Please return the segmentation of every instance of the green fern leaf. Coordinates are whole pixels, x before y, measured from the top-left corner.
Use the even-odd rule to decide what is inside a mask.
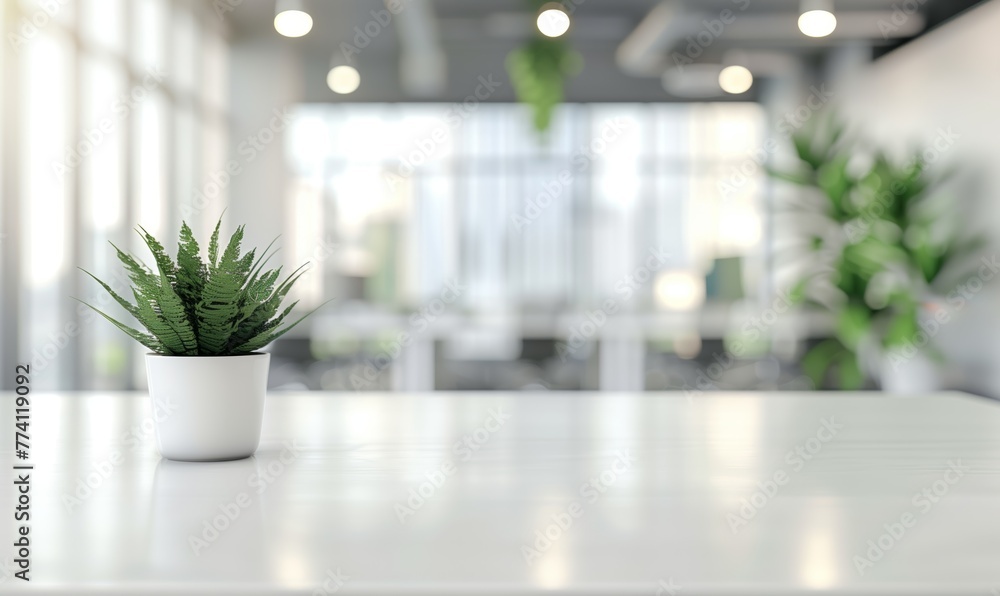
[[[177,284],[176,291],[184,305],[186,315],[192,327],[197,331],[197,319],[196,306],[201,297],[207,274],[207,269],[200,256],[200,250],[191,230],[183,221],[178,245],[177,268]]]
[[[167,279],[163,276],[160,294],[156,300],[160,315],[174,333],[181,343],[184,355],[199,355],[199,345],[193,327],[190,322],[183,302]]]
[[[304,268],[309,264],[306,263],[291,273],[276,289],[272,291],[273,284],[280,272],[280,267],[261,280],[269,283],[260,287],[260,296],[269,295],[262,303],[258,299],[259,305],[252,312],[246,320],[242,321],[236,335],[235,341],[243,343],[259,333],[259,327],[274,316],[280,306],[281,302],[297,279],[304,273]]]
[[[154,273],[142,262],[132,255],[123,251],[112,243],[110,243],[114,248],[120,261],[125,267],[132,282],[140,286],[147,287],[153,287],[159,284],[158,276]]]
[[[170,284],[176,283],[176,266],[163,247],[156,239],[143,228],[139,226],[137,231],[153,255],[156,265],[161,277],[165,277]]]
[[[117,293],[107,284],[88,271],[81,268],[78,268],[99,283],[111,297],[131,315],[137,318],[138,308]]]
[[[217,265],[218,259],[219,236],[221,227],[222,218],[221,215],[211,236],[208,251],[209,265],[213,268]]]
[[[274,284],[280,272],[280,268],[266,273],[258,280],[252,282],[245,288],[241,297],[238,319],[236,323],[236,329],[229,341],[230,345],[237,345],[246,341],[258,333],[259,327],[272,317],[280,304],[280,300],[274,300],[270,298]]]
[[[173,355],[197,355],[197,351],[192,352],[191,347],[172,325],[165,318],[159,305],[159,293],[152,295],[145,294],[136,289],[133,289],[138,306],[138,314],[137,318],[148,331],[160,341]]]
[[[208,279],[196,308],[199,331],[198,342],[200,350],[203,354],[215,355],[224,353],[227,344],[236,327],[240,311],[238,301],[252,262],[239,257],[239,245],[242,239],[244,227],[240,225],[234,233],[220,259],[217,266],[210,266]]]
[[[131,337],[154,352],[164,354],[171,355],[159,341],[155,337],[145,334],[122,323],[93,306],[81,300],[77,299],[80,302],[93,310]]]
[[[260,309],[256,310],[252,318],[248,319],[233,335],[230,340],[229,349],[237,353],[244,353],[240,348],[262,334],[277,327],[298,303],[297,300],[290,305],[278,316],[271,320],[274,311],[268,312],[264,309]]]
[[[238,353],[249,353],[259,349],[279,338],[292,329],[317,310],[329,302],[329,300],[280,330],[273,332],[270,330],[263,332],[238,348]]]

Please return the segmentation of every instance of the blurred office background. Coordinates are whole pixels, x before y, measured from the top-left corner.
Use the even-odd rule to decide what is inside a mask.
[[[803,230],[781,207],[807,191],[768,175],[767,169],[796,162],[792,138],[836,111],[853,137],[903,162],[913,150],[926,154],[929,172],[949,172],[947,213],[961,234],[984,239],[966,259],[974,266],[993,257],[1000,125],[993,112],[1000,99],[1000,1],[912,0],[836,0],[825,5],[838,19],[829,36],[807,37],[797,22],[811,4],[794,0],[567,0],[571,29],[561,38],[572,66],[548,127],[539,132],[509,73],[510,55],[537,37],[538,3],[509,0],[308,1],[288,6],[269,0],[3,0],[2,27],[0,274],[0,382],[10,387],[14,362],[34,362],[33,381],[40,388],[121,389],[144,387],[142,349],[107,323],[83,313],[71,295],[115,309],[77,266],[113,281],[121,270],[107,241],[141,254],[136,223],[172,244],[183,219],[205,238],[225,209],[224,229],[245,223],[251,245],[265,245],[278,234],[283,264],[313,263],[294,293],[304,309],[335,300],[272,346],[272,389],[375,390],[609,390],[806,389],[818,386],[801,367],[807,351],[844,331],[830,309],[790,303],[796,274],[783,261]],[[862,387],[916,390],[951,387],[1000,396],[997,290],[982,276],[960,305],[947,287],[918,298],[922,315],[944,307],[950,316],[899,366],[888,366],[884,349],[858,353]],[[288,38],[275,30],[275,13],[295,7],[311,17],[308,34]],[[819,380],[819,389],[845,385],[833,376]]]

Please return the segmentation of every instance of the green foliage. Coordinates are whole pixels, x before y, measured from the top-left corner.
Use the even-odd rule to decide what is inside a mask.
[[[772,177],[810,189],[819,199],[797,205],[788,212],[807,217],[818,225],[808,227],[807,235],[793,250],[803,272],[793,289],[793,295],[828,310],[835,318],[835,337],[816,346],[803,360],[803,369],[818,386],[834,371],[838,385],[846,389],[864,386],[865,378],[858,361],[858,351],[866,342],[889,349],[910,344],[917,333],[921,299],[938,285],[944,270],[979,246],[981,241],[958,242],[954,230],[943,230],[935,189],[941,180],[928,175],[919,150],[903,164],[896,163],[879,151],[870,152],[870,164],[862,169],[849,167],[853,159],[867,154],[859,144],[846,140],[844,125],[834,116],[825,119],[818,116],[812,126],[802,128],[791,138],[799,164],[790,170],[770,171]]]
[[[564,88],[566,80],[580,71],[582,64],[581,56],[570,49],[564,37],[550,38],[539,35],[527,42],[523,47],[514,50],[507,56],[506,67],[519,101],[530,106],[533,112],[533,124],[538,133],[544,133],[549,128],[554,110],[564,100]],[[547,2],[529,1],[534,8],[539,9]]]
[[[179,237],[176,263],[154,237],[141,227],[136,230],[152,254],[156,267],[154,271],[128,253],[114,247],[133,285],[131,290],[134,303],[117,293],[107,284],[89,272],[83,271],[102,286],[117,303],[146,329],[147,333],[132,328],[89,304],[84,303],[131,337],[158,354],[180,356],[222,356],[248,354],[263,347],[296,326],[306,315],[281,328],[296,302],[279,312],[283,300],[303,271],[304,265],[279,282],[281,267],[264,271],[272,244],[257,258],[255,249],[241,255],[244,226],[238,228],[219,255],[220,218],[210,239],[207,261],[203,261],[198,244],[187,224],[183,222]]]

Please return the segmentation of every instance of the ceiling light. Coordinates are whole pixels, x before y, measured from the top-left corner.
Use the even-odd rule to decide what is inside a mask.
[[[357,69],[348,65],[340,65],[334,67],[328,72],[327,79],[327,83],[330,89],[336,93],[341,94],[349,94],[357,90],[360,84],[360,75]]]
[[[539,32],[548,37],[557,37],[561,36],[567,32],[570,26],[570,18],[561,3],[551,3],[543,6],[537,18],[536,24]]]
[[[274,19],[274,26],[276,31],[283,36],[295,38],[304,36],[312,29],[313,23],[312,17],[304,10],[304,6],[301,1],[291,0],[278,0],[276,7],[276,15]]]
[[[837,20],[833,12],[833,5],[832,0],[802,0],[800,7],[800,16],[798,20],[798,27],[803,34],[810,37],[824,37],[830,35],[836,29]]]
[[[749,90],[753,83],[753,74],[745,67],[737,65],[732,65],[723,68],[718,77],[719,84],[723,91],[732,94],[740,94]]]

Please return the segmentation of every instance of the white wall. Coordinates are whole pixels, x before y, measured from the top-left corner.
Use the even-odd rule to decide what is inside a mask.
[[[837,84],[842,86],[843,112],[863,136],[892,151],[902,153],[912,148],[928,146],[948,130],[955,140],[933,167],[960,166],[955,205],[968,231],[982,230],[990,245],[981,251],[986,256],[1000,255],[1000,0],[993,0],[970,11],[921,38],[893,52]],[[1000,274],[990,282],[940,330],[939,341],[954,370],[960,374],[962,387],[1000,397]]]
[[[284,155],[284,130],[273,135],[263,130],[281,122],[275,121],[275,114],[291,108],[302,98],[302,75],[299,58],[282,42],[264,43],[258,41],[233,43],[230,52],[231,80],[230,95],[232,120],[231,133],[230,160],[237,162],[242,171],[232,178],[229,194],[229,207],[227,218],[234,226],[241,223],[247,226],[246,246],[266,246],[274,237],[285,233],[286,197],[289,186],[289,178]],[[257,139],[256,146],[249,138]]]

